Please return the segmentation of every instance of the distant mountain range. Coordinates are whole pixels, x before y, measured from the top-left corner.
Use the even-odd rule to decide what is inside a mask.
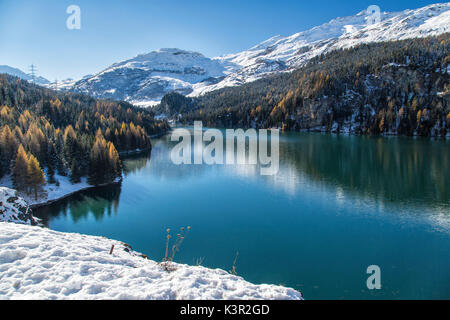
[[[24,80],[30,81],[32,80],[32,76],[30,74],[26,74],[26,73],[19,69],[15,68],[5,65],[0,65],[0,74],[3,73],[9,74],[15,76]],[[49,81],[43,77],[38,76],[35,80],[37,84],[41,85],[46,86],[50,84],[50,81]]]
[[[341,48],[349,48],[362,43],[380,42],[424,37],[442,34],[450,31],[450,2],[431,5],[418,9],[392,13],[381,12],[381,22],[369,25],[370,16],[365,10],[353,16],[334,19],[329,22],[306,31],[300,32],[288,37],[275,36],[245,51],[214,58],[208,58],[199,53],[177,49],[162,49],[114,64],[97,74],[84,77],[81,81],[65,82],[64,89],[91,95],[97,98],[106,98],[126,101],[144,107],[158,104],[166,93],[173,91],[192,97],[225,87],[241,85],[274,74],[294,70],[304,65],[313,57]]]

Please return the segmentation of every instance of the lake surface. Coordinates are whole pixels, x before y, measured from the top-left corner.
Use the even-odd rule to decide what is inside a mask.
[[[171,143],[168,136],[153,140],[152,155],[140,155],[126,160],[123,184],[84,192],[35,212],[53,230],[105,236],[131,244],[134,249],[160,261],[164,257],[166,229],[171,228],[174,236],[182,225],[192,227],[175,258],[180,263],[195,264],[201,260],[203,266],[231,270],[237,252],[237,274],[254,283],[282,284],[302,291],[306,299],[450,299],[450,142],[405,138],[378,138],[298,133],[280,134],[280,172],[275,176],[261,176],[257,166],[174,165],[170,158]],[[382,289],[371,291],[366,287],[367,269],[371,264],[381,267]]]

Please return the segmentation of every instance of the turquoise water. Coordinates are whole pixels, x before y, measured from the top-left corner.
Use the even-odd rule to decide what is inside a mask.
[[[192,227],[174,260],[193,265],[200,261],[204,266],[231,270],[237,251],[237,274],[252,282],[286,285],[302,291],[306,299],[450,299],[450,142],[403,138],[377,138],[290,133],[280,135],[280,170],[277,176],[261,176],[258,167],[250,166],[173,165],[170,159],[171,144],[167,136],[153,141],[154,146],[151,154],[126,159],[123,184],[85,192],[40,210],[36,213],[51,229],[104,236],[124,241],[156,261],[164,257],[166,229],[171,228],[175,234],[182,225]],[[370,265],[380,265],[382,289],[371,291],[366,287],[367,269]]]

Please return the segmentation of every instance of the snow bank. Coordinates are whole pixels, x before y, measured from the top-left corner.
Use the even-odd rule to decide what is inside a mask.
[[[0,187],[0,221],[18,223],[32,225],[38,225],[39,221],[37,218],[33,217],[32,212],[25,201],[21,198],[17,196],[17,192],[15,190],[4,187]]]
[[[89,189],[95,187],[88,183],[86,177],[81,178],[81,183],[71,184],[69,177],[65,176],[61,176],[56,174],[54,178],[58,181],[59,185],[51,184],[47,183],[44,187],[44,193],[38,197],[38,200],[35,199],[33,195],[27,195],[21,194],[22,198],[25,199],[28,204],[32,206],[48,204],[53,202],[67,197],[78,192]],[[0,185],[9,188],[14,189],[13,183],[10,176],[4,176],[0,181]],[[117,179],[116,182],[117,182],[121,179]]]
[[[0,299],[208,299],[271,299],[275,300],[288,299],[302,299],[302,294],[292,289],[270,285],[254,285],[224,271],[183,265],[174,265],[177,270],[170,272],[166,271],[156,262],[146,259],[141,255],[132,251],[130,247],[120,242],[99,237],[55,232],[44,228],[0,222]],[[116,245],[113,254],[109,254],[112,245]]]
[[[41,204],[43,203],[55,201],[77,192],[88,189],[94,187],[87,183],[87,178],[83,177],[80,183],[74,184],[71,183],[69,177],[57,175],[55,175],[55,179],[59,182],[59,186],[48,184],[44,187],[45,191],[45,196],[36,201],[34,197],[30,197],[25,200],[31,205]]]

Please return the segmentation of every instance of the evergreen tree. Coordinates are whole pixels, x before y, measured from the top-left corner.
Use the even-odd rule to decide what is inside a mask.
[[[53,165],[54,164],[48,164],[47,173],[47,179],[49,184],[56,184],[55,173],[55,169]]]
[[[82,182],[81,181],[81,176],[80,169],[75,159],[73,159],[71,166],[70,180],[73,184]]]
[[[54,144],[50,142],[48,147],[47,162],[47,168],[48,166],[47,173],[47,179],[49,184],[54,184],[56,183],[55,176],[55,168],[57,160],[57,156]]]
[[[0,178],[1,178],[3,177],[5,173],[4,170],[5,172],[3,165],[0,164]],[[3,158],[1,147],[0,149],[0,159],[2,159],[2,156]]]
[[[97,135],[106,135],[106,142],[112,142],[116,150],[141,149],[146,149],[151,146],[148,135],[169,129],[167,121],[155,121],[153,112],[135,107],[127,103],[97,100],[89,96],[67,92],[57,92],[33,85],[9,75],[0,75],[0,177],[5,174],[9,174],[13,166],[18,147],[21,143],[25,151],[33,154],[47,174],[49,182],[53,184],[55,171],[64,176],[70,173],[74,181],[79,181],[79,177],[88,175],[90,167],[90,155]],[[103,180],[110,180],[109,172],[113,172],[112,176],[116,176],[114,167],[112,171],[108,170]],[[105,150],[106,160],[109,155],[109,146],[105,146]],[[110,164],[105,165],[110,168]]]

